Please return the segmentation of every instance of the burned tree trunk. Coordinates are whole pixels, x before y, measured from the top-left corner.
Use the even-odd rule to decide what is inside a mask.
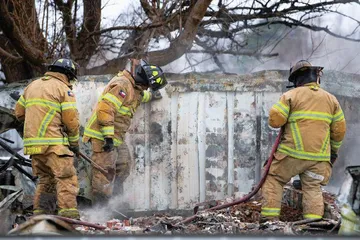
[[[29,64],[22,60],[22,61],[14,63],[10,62],[6,62],[2,63],[2,70],[4,73],[6,77],[6,81],[7,83],[16,82],[20,80],[29,79],[34,77],[37,75]]]
[[[4,74],[6,78],[4,82],[9,83],[14,82],[25,79],[29,79],[35,77],[36,73],[33,69],[32,66],[16,53],[16,51],[8,39],[4,35],[0,35],[0,45],[2,61],[1,62],[1,70]]]

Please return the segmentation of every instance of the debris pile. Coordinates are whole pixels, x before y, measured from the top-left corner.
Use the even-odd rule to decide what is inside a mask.
[[[85,234],[180,234],[236,234],[240,233],[253,234],[291,234],[295,235],[306,234],[323,234],[332,232],[338,228],[338,220],[337,215],[331,215],[333,219],[313,220],[302,220],[302,210],[288,205],[288,201],[283,201],[282,209],[279,221],[270,221],[263,223],[259,223],[261,208],[261,204],[258,200],[240,204],[224,209],[216,211],[211,211],[203,210],[198,212],[195,219],[188,224],[177,224],[186,218],[182,216],[171,216],[167,214],[161,215],[155,215],[146,217],[132,218],[126,220],[112,219],[104,223],[98,223],[107,228],[103,230],[97,230],[87,227],[77,227],[77,230]],[[324,191],[324,198],[327,213],[331,209],[337,209],[335,202],[335,196]],[[229,201],[229,199],[222,201],[218,201],[217,204]],[[296,201],[290,201],[291,204],[298,205]]]
[[[93,219],[84,212],[81,221],[68,219],[55,216],[51,216],[70,224],[75,232],[88,235],[101,234],[111,235],[138,234],[223,234],[236,234],[240,233],[253,234],[291,234],[295,235],[308,234],[321,234],[333,232],[337,232],[338,227],[339,211],[335,201],[335,196],[327,192],[324,192],[325,214],[323,220],[302,220],[301,199],[301,190],[297,190],[286,185],[279,221],[268,221],[261,224],[261,203],[259,198],[253,201],[232,206],[224,209],[213,211],[208,210],[209,207],[234,200],[230,198],[197,205],[202,206],[201,210],[197,209],[197,213],[192,221],[187,224],[180,223],[187,217],[183,216],[172,216],[168,214],[160,214],[135,218],[130,218],[121,213],[122,220],[114,218],[96,220],[100,222],[86,222]],[[21,224],[17,228],[21,228]]]

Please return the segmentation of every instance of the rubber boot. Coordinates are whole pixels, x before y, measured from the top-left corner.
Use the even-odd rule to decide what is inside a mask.
[[[61,209],[58,211],[58,215],[64,217],[71,218],[73,219],[80,220],[80,215],[78,210],[74,208],[70,208],[72,209]]]

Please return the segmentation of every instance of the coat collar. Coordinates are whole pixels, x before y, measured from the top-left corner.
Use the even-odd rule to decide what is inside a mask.
[[[140,91],[144,91],[143,90],[141,87],[141,86],[135,84],[135,81],[132,75],[129,71],[125,70],[123,70],[120,74],[126,77],[131,83],[134,88]]]
[[[122,73],[122,75],[126,77],[131,83],[134,88],[135,86],[135,81],[133,77],[129,71],[125,70],[123,70]]]
[[[48,76],[55,78],[66,84],[68,87],[72,88],[72,86],[69,81],[66,75],[62,74],[63,73],[53,72],[47,72],[43,75]]]
[[[303,86],[309,87],[311,89],[316,91],[320,88],[320,84],[319,84],[315,82],[311,82],[311,83],[304,84]]]

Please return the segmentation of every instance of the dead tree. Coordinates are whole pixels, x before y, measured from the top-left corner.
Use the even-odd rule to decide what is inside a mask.
[[[37,0],[37,4],[32,0],[2,0],[0,4],[0,60],[7,82],[11,82],[40,75],[45,71],[45,65],[60,56],[65,57],[70,57],[79,63],[81,67],[80,74],[98,74],[115,73],[124,67],[128,58],[146,56],[150,62],[162,66],[166,65],[187,54],[207,54],[218,66],[220,70],[225,71],[218,57],[221,53],[239,56],[252,56],[259,59],[273,57],[278,55],[272,46],[276,46],[286,32],[282,30],[300,27],[314,31],[321,31],[338,38],[359,42],[358,34],[359,20],[350,17],[343,13],[336,11],[338,6],[348,4],[359,4],[358,0],[338,0],[314,1],[303,0],[281,1],[256,0],[250,1],[239,1],[236,6],[233,1],[220,0],[215,4],[210,0],[183,0],[179,1],[167,0],[139,0],[141,6],[133,12],[128,12],[127,24],[121,17],[110,27],[101,27],[101,21],[102,7],[101,0]],[[334,14],[354,21],[357,25],[350,34],[342,35],[314,20],[320,18],[326,14]],[[163,48],[158,46],[158,41],[167,41],[167,47]],[[269,38],[263,38],[264,34],[270,34],[266,29],[275,29]],[[83,9],[84,15],[80,20],[78,10]],[[117,56],[113,58],[106,57],[109,52],[113,53]],[[266,40],[257,41],[258,37]],[[101,66],[98,62],[104,62]]]

